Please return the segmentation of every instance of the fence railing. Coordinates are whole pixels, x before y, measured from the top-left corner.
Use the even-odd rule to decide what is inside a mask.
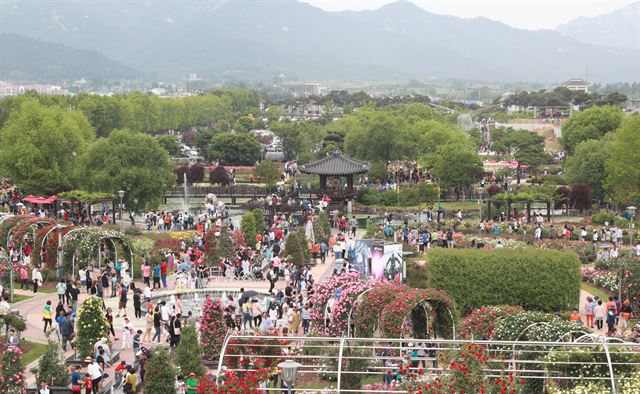
[[[449,350],[458,350],[470,343],[483,346],[489,358],[483,370],[486,377],[496,378],[512,372],[519,379],[542,390],[552,383],[557,387],[567,387],[580,382],[596,382],[604,385],[613,393],[617,393],[621,384],[630,378],[631,373],[640,370],[640,345],[595,335],[566,336],[562,339],[570,342],[485,341],[416,339],[309,337],[234,335],[227,336],[223,345],[218,366],[218,377],[221,371],[245,371],[255,369],[252,361],[260,359],[275,362],[287,359],[300,363],[293,393],[405,393],[398,385],[392,389],[374,391],[362,388],[362,384],[381,383],[388,378],[389,371],[404,362],[403,355],[410,355],[410,371],[424,370],[423,379],[430,379],[449,372],[438,363],[438,355]],[[269,386],[261,390],[265,392],[281,392],[282,388]],[[591,374],[587,371],[599,371]]]

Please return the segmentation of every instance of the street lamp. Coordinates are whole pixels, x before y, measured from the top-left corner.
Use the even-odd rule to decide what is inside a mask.
[[[479,210],[479,218],[480,222],[479,229],[479,234],[482,235],[482,200],[484,189],[481,185],[477,190],[478,194]]]
[[[287,360],[283,362],[278,364],[278,367],[282,369],[281,377],[287,386],[289,394],[291,394],[291,389],[294,384],[298,368],[303,365],[292,360]]]
[[[123,201],[123,198],[125,194],[125,191],[123,190],[119,190],[117,193],[119,197],[120,201],[119,208],[119,219],[122,220]]]

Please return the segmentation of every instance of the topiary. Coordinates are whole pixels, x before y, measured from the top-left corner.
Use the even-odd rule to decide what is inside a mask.
[[[186,376],[191,373],[195,373],[198,376],[203,376],[205,372],[205,368],[202,362],[200,355],[201,351],[198,340],[198,335],[195,326],[191,324],[188,324],[182,327],[180,344],[177,346],[175,354],[175,362],[183,375]]]
[[[106,337],[109,332],[109,325],[103,314],[103,309],[104,301],[96,296],[90,296],[80,306],[76,320],[77,336],[75,343],[76,348],[81,357],[93,356],[93,345],[102,337]]]
[[[36,381],[39,382],[45,381],[52,386],[68,386],[70,379],[66,366],[60,356],[58,343],[49,340],[44,355],[39,359],[38,366],[30,371],[36,375]]]
[[[168,352],[163,348],[157,348],[153,354],[145,369],[144,390],[145,393],[163,394],[175,394],[175,387],[176,371]]]
[[[225,338],[227,329],[224,322],[222,305],[219,299],[214,300],[207,294],[202,307],[202,314],[200,320],[200,338],[202,345],[202,353],[205,358],[212,359],[219,355],[221,346]]]

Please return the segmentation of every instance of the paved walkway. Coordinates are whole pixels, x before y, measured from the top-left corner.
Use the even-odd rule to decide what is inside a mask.
[[[12,305],[12,309],[18,309],[21,315],[25,317],[27,322],[27,328],[22,335],[25,339],[37,342],[46,343],[48,339],[43,331],[42,311],[47,300],[51,300],[53,308],[58,304],[57,294],[39,293],[35,297],[31,291],[23,290],[15,290],[16,294],[31,296],[34,297]],[[222,291],[238,292],[240,288],[265,292],[270,288],[268,280],[254,281],[227,279],[217,276],[209,281],[206,288]],[[122,327],[124,323],[123,316],[115,317],[118,310],[118,297],[104,297],[105,305],[112,308],[114,316],[114,329],[116,337],[121,338]],[[317,283],[325,277],[331,274],[335,265],[333,257],[328,257],[325,264],[317,264],[310,269]],[[144,330],[145,325],[144,318],[136,319],[134,314],[132,295],[126,307],[126,314],[131,318],[135,328]],[[173,293],[175,284],[174,275],[170,275],[167,281],[170,288],[153,291],[153,296]],[[127,349],[121,353],[120,359],[131,362],[135,359],[132,349]],[[37,365],[37,360],[27,367],[28,384],[35,384],[35,378],[28,370]],[[120,349],[122,342],[118,339],[111,344],[111,350]],[[79,296],[79,306],[89,295],[83,292]],[[74,354],[70,346],[63,356],[68,357]],[[280,280],[276,283],[276,287],[284,287],[284,281]],[[105,371],[111,376],[115,376],[112,369]]]

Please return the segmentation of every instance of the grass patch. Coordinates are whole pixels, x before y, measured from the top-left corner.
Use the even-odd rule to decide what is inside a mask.
[[[581,282],[581,286],[580,284],[581,289],[595,296],[596,296],[605,301],[608,300],[609,294],[604,290],[600,288],[593,286],[589,283]]]
[[[27,300],[33,298],[33,296],[22,295],[18,294],[14,294],[13,300],[14,298],[14,300],[12,304],[14,304],[21,301]]]
[[[22,362],[23,366],[25,366],[41,357],[46,351],[47,345],[26,340],[21,341],[21,349],[26,350],[22,358]]]

